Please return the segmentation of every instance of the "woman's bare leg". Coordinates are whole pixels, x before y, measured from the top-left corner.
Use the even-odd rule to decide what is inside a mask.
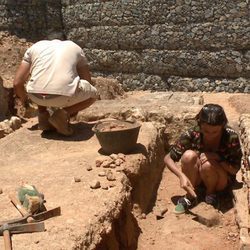
[[[208,161],[203,164],[202,165],[200,169],[200,175],[203,182],[206,187],[206,193],[208,194],[212,194],[218,191],[220,191],[224,189],[227,185],[228,181],[227,182],[228,179],[226,171],[219,166],[219,165],[220,164],[215,161]]]
[[[182,171],[189,179],[193,186],[194,187],[198,186],[201,182],[201,180],[199,170],[200,162],[198,154],[194,151],[190,150],[187,150],[183,155],[181,159]],[[190,198],[189,196],[188,198]]]

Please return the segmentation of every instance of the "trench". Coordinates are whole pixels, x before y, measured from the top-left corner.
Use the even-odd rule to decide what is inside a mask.
[[[155,203],[157,196],[157,191],[162,179],[162,175],[164,168],[163,159],[169,146],[164,138],[167,137],[162,129],[158,134],[156,141],[156,147],[146,156],[152,160],[146,161],[142,167],[143,170],[137,175],[130,174],[126,174],[130,184],[131,188],[130,196],[123,207],[119,217],[115,219],[112,224],[112,229],[110,233],[103,236],[101,242],[95,249],[99,250],[118,249],[123,250],[132,250],[137,249],[138,239],[141,233],[141,230],[133,211],[135,204],[139,210],[141,215],[149,213],[152,209]]]
[[[127,176],[131,185],[131,190],[130,197],[124,205],[119,217],[115,219],[112,224],[112,229],[110,233],[103,236],[101,242],[96,248],[98,250],[114,249],[127,250],[133,250],[138,249],[138,243],[139,237],[142,232],[138,224],[138,217],[136,218],[134,214],[134,208],[135,204],[139,207],[140,213],[146,215],[151,212],[157,201],[157,193],[161,183],[163,176],[164,167],[163,162],[163,158],[168,151],[169,147],[169,141],[166,140],[166,134],[159,132],[158,145],[153,152],[154,156],[154,162],[163,163],[157,168],[153,168],[149,165],[147,165],[145,171],[138,176]],[[230,206],[235,208],[235,214],[234,219],[239,231],[240,238],[238,243],[240,249],[249,249],[244,246],[249,247],[249,244],[244,242],[249,242],[248,230],[246,233],[246,220],[248,220],[248,213],[241,212],[246,208],[242,208],[241,204],[248,206],[246,194],[241,195],[246,191],[243,189],[232,191],[230,198]],[[246,165],[244,159],[242,162],[242,170],[240,174],[250,167]],[[243,153],[246,149],[244,147],[244,136],[240,136],[243,141],[242,146]],[[246,129],[239,126],[239,130],[247,131]],[[241,234],[245,234],[242,239]],[[167,136],[172,137],[169,133]]]

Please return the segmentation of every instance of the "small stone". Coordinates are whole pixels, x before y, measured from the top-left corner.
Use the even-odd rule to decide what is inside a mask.
[[[156,217],[156,219],[159,219],[157,220],[164,218],[164,214],[168,211],[168,209],[165,205],[165,207],[161,206],[157,206],[153,208],[153,213]]]
[[[113,161],[111,159],[109,160],[105,160],[101,165],[101,167],[105,168],[109,168],[111,166],[109,165],[113,163]]]
[[[36,244],[37,244],[41,241],[37,240],[33,242],[35,243]]]
[[[110,187],[106,184],[102,184],[101,188],[105,190],[108,190],[109,188]]]
[[[116,186],[114,183],[112,183],[108,185],[110,186],[108,187],[112,188]]]
[[[146,219],[146,214],[144,213],[142,213],[141,216],[142,219]]]
[[[2,188],[0,188],[0,194],[4,193],[3,192]]]
[[[100,156],[97,158],[96,159],[95,164],[96,162],[96,167],[100,167],[103,162],[109,159],[109,157],[105,156]]]
[[[96,167],[100,167],[102,163],[102,161],[96,160]]]
[[[168,210],[168,208],[166,206],[165,208],[161,208],[160,210],[162,217]]]
[[[107,180],[111,181],[115,181],[116,179],[113,173],[114,172],[108,171],[107,175],[105,176],[107,176]]]
[[[97,189],[101,187],[100,182],[100,181],[95,180],[91,182],[90,187],[93,189]]]
[[[124,162],[126,157],[124,154],[120,153],[118,153],[119,160],[120,159],[122,159]]]
[[[87,166],[86,170],[89,171],[93,170],[92,169],[92,167],[91,166]]]
[[[116,168],[116,164],[112,163],[111,165],[110,163],[110,168]]]
[[[98,173],[98,176],[102,177],[106,176],[106,173],[103,171],[102,171]]]
[[[123,160],[121,159],[116,159],[115,161],[115,165],[118,166],[120,166],[123,162]]]
[[[118,155],[116,154],[112,154],[111,153],[110,158],[114,160],[118,159]]]
[[[21,127],[21,119],[19,117],[13,116],[12,116],[10,120],[10,127],[14,130],[16,130]]]
[[[74,177],[74,182],[81,182],[81,178],[77,177]]]

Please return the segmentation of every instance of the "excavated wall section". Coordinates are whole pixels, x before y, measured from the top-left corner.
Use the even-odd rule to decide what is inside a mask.
[[[240,229],[240,249],[245,250],[250,248],[249,222],[250,204],[250,148],[250,114],[243,114],[240,118],[239,124],[240,128],[240,135],[242,143],[243,158],[242,161],[243,162],[241,170],[242,179],[244,183],[244,186],[241,191],[243,195],[240,196],[244,197],[236,203],[237,219],[238,224]],[[237,191],[236,189],[235,193],[237,196]]]

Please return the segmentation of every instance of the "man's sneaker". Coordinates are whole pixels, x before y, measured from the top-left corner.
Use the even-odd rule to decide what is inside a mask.
[[[205,201],[206,203],[215,207],[217,207],[218,203],[218,198],[217,194],[213,193],[215,194],[209,194],[205,196]]]
[[[48,120],[50,116],[48,111],[44,111],[46,112],[42,112],[38,114],[38,126],[40,130],[47,131],[55,130],[55,128],[50,124]]]
[[[186,212],[192,205],[192,203],[189,199],[185,197],[181,197],[178,201],[174,211],[175,214],[182,214]]]
[[[52,116],[48,119],[49,123],[57,129],[57,132],[66,136],[69,136],[73,134],[73,130],[74,129],[70,128],[69,120],[70,118],[67,112],[63,109],[59,109],[55,111]]]

